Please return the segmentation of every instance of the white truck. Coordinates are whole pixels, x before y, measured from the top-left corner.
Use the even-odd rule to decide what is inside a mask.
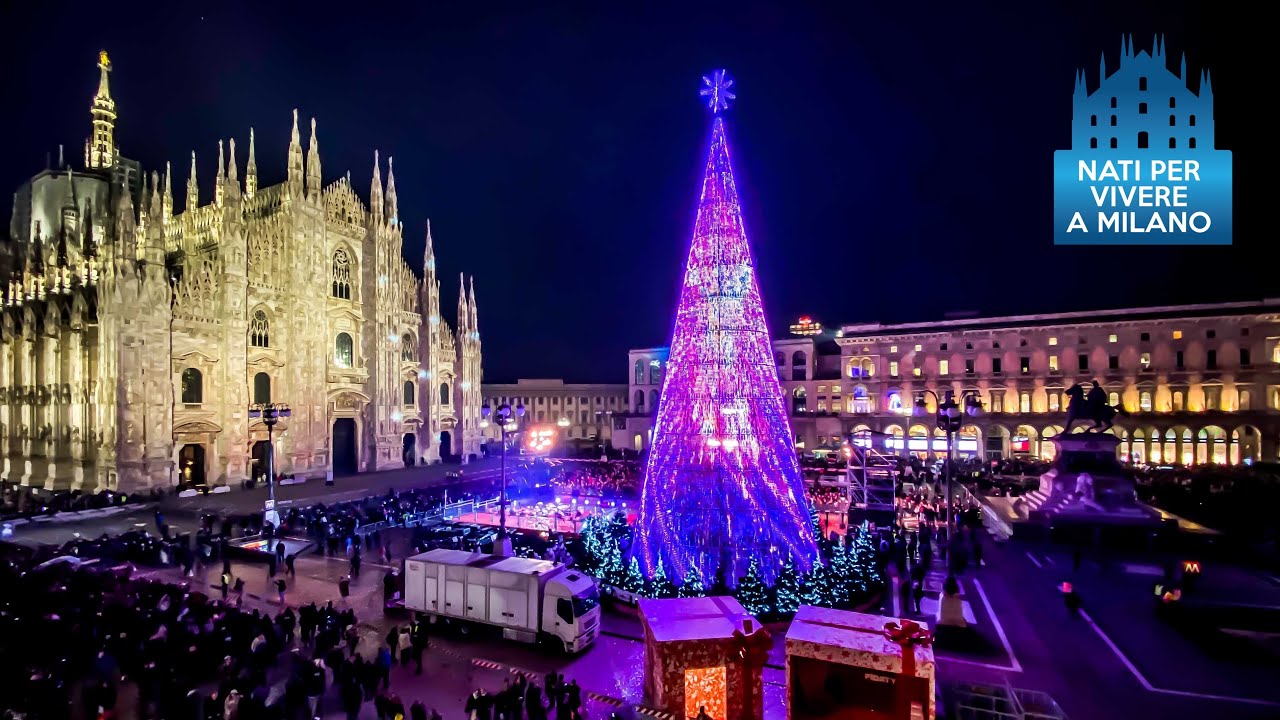
[[[600,633],[599,592],[595,581],[591,576],[550,561],[446,549],[437,549],[405,559],[405,607],[444,622],[499,627],[504,638],[526,642],[548,641],[563,647],[569,653],[580,652],[592,644]]]

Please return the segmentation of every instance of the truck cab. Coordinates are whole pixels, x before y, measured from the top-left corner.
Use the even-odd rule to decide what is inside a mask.
[[[559,573],[546,582],[542,614],[542,629],[545,635],[562,643],[566,652],[577,653],[591,645],[599,635],[601,614],[599,590],[593,578],[575,570]]]

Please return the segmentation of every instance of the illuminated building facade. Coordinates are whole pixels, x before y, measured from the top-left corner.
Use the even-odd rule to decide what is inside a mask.
[[[977,392],[985,412],[964,425],[957,450],[963,456],[1049,458],[1055,453],[1051,438],[1062,431],[1066,407],[1065,391],[1074,382],[1100,381],[1113,404],[1124,406],[1130,415],[1118,418],[1113,433],[1122,439],[1121,451],[1135,461],[1190,464],[1280,461],[1280,300],[965,319],[891,325],[871,324],[846,325],[833,335],[784,338],[773,342],[775,362],[788,399],[797,448],[808,453],[837,446],[850,434],[868,430],[890,436],[869,436],[882,449],[940,458],[947,446],[933,419],[934,399],[923,391]],[[635,412],[615,420],[615,447],[630,447],[648,437],[649,414]],[[632,372],[637,355],[664,357],[664,348],[632,350],[627,371]],[[930,412],[924,417],[910,416],[917,399],[924,399]]]
[[[518,429],[524,429],[536,425],[550,425],[558,428],[558,439],[572,441],[597,441],[609,444],[613,433],[613,416],[623,415],[627,408],[627,386],[620,384],[565,383],[562,379],[519,379],[515,384],[485,384],[482,388],[483,401],[495,408],[504,404],[514,407],[521,403],[525,408],[525,415],[517,420]],[[486,440],[499,440],[500,431],[496,424],[485,424],[483,431]]]
[[[902,452],[904,437],[908,452],[941,454],[946,446],[932,419],[934,400],[924,389],[942,394],[974,392],[986,411],[966,424],[960,434],[961,454],[991,457],[1053,457],[1052,437],[1063,431],[1067,402],[1064,392],[1073,384],[1100,381],[1112,404],[1123,406],[1130,415],[1119,417],[1112,433],[1121,438],[1121,452],[1131,460],[1159,464],[1236,463],[1280,458],[1280,300],[1127,309],[1106,311],[994,317],[892,325],[868,324],[843,326],[840,336],[844,431],[870,430],[890,434],[872,441]],[[930,414],[917,419],[908,414],[918,398],[926,401]]]
[[[234,140],[219,149],[212,194],[201,199],[193,152],[184,209],[175,208],[172,172],[152,173],[147,183],[137,163],[122,158],[113,138],[117,111],[109,89],[110,62],[103,52],[84,169],[69,169],[63,159],[16,191],[10,236],[0,249],[3,342],[0,346],[0,446],[4,480],[33,486],[129,492],[185,482],[227,485],[260,474],[265,464],[267,428],[247,416],[250,403],[287,403],[293,414],[275,427],[277,471],[306,478],[369,471],[480,453],[481,347],[473,286],[459,287],[457,331],[443,320],[430,231],[421,281],[402,259],[402,231],[390,159],[385,190],[376,153],[368,204],[356,195],[348,176],[323,186],[315,121],[305,155],[295,114],[288,148],[286,180],[260,188],[251,130],[242,178]]]

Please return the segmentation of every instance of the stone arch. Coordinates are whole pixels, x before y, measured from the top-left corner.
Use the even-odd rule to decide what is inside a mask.
[[[978,425],[970,423],[963,425],[960,429],[956,439],[957,445],[957,455],[961,457],[967,457],[971,456],[980,459],[985,457],[984,434]]]
[[[355,290],[358,286],[359,274],[355,254],[345,243],[341,243],[335,249],[331,257],[331,297],[347,300],[352,300],[356,294]]]
[[[1024,424],[1016,427],[1011,442],[1011,452],[1015,455],[1021,454],[1025,456],[1039,457],[1039,435],[1036,429],[1030,425]]]
[[[1040,432],[1040,448],[1039,455],[1040,459],[1047,461],[1052,461],[1056,458],[1057,450],[1057,446],[1052,440],[1063,433],[1063,427],[1056,425],[1050,425],[1043,428]]]
[[[410,332],[405,331],[400,340],[401,348],[401,360],[407,362],[417,362],[417,344],[415,336]]]
[[[270,348],[270,315],[265,307],[258,307],[252,312],[248,328],[249,342],[250,347],[263,348]]]
[[[184,404],[203,404],[203,375],[199,369],[193,367],[189,367],[184,369],[181,375],[180,401]]]
[[[1251,464],[1262,459],[1262,436],[1260,430],[1255,426],[1248,424],[1243,424],[1232,431],[1232,440],[1238,456],[1234,462]]]
[[[1222,427],[1215,425],[1211,425],[1201,428],[1197,435],[1197,440],[1204,443],[1204,461],[1197,457],[1197,461],[1214,464],[1229,464],[1231,454],[1231,437]],[[1199,447],[1196,452],[1199,454]]]
[[[334,347],[334,364],[339,367],[348,368],[354,367],[354,343],[351,335],[346,332],[339,332],[335,338]]]

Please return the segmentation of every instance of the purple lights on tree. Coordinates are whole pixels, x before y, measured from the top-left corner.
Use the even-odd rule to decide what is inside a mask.
[[[726,90],[732,82],[719,70],[704,92],[714,113],[710,151],[679,303],[666,374],[644,477],[636,550],[646,574],[652,576],[659,564],[682,580],[694,569],[707,581],[722,574],[730,586],[746,575],[754,559],[762,581],[770,585],[789,561],[806,571],[818,556],[802,481],[733,177],[723,119],[718,113],[733,96]]]

